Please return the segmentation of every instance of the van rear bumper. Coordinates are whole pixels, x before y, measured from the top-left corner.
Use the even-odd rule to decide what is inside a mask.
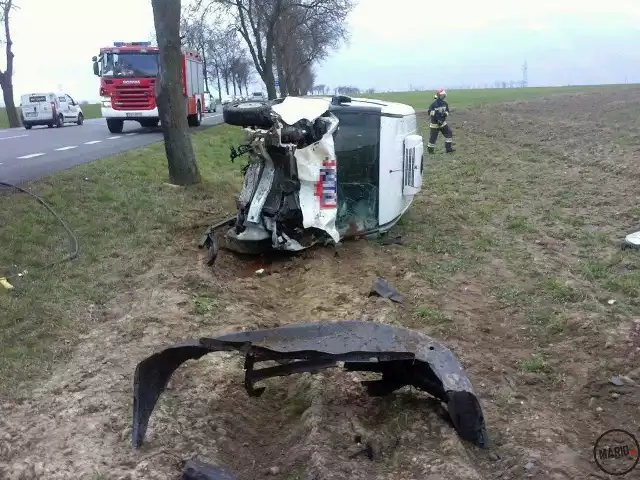
[[[102,117],[109,119],[134,120],[145,119],[155,119],[159,118],[158,110],[157,107],[151,110],[129,110],[125,111],[121,110],[116,110],[112,108],[101,107],[101,111]]]

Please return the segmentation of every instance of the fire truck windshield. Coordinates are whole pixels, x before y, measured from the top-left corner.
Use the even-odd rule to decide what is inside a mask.
[[[149,53],[127,52],[119,53],[105,53],[101,59],[101,77],[115,77],[119,78],[126,77],[156,77],[158,70],[158,56],[157,52]]]

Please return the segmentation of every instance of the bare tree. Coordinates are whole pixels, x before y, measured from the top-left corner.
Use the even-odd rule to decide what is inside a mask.
[[[311,60],[307,54],[298,63],[297,68],[291,67],[292,73],[281,71],[276,64],[276,52],[282,48],[282,43],[277,40],[282,38],[287,40],[287,45],[292,45],[298,42],[300,38],[309,38],[309,32],[319,31],[317,26],[323,21],[332,26],[332,38],[337,38],[339,42],[342,37],[342,31],[346,32],[344,20],[353,7],[355,0],[197,0],[196,4],[198,8],[210,9],[215,5],[223,7],[232,18],[233,26],[244,40],[247,45],[256,71],[265,84],[269,99],[276,98],[275,71],[277,71],[281,86],[289,80],[289,76],[302,74],[306,67],[311,67],[314,59],[320,59],[327,50],[326,48],[320,53],[313,53]],[[292,90],[297,91],[297,85],[291,85]],[[302,33],[303,28],[307,30],[307,35]],[[321,36],[325,34],[327,30],[322,30]],[[293,53],[288,58],[296,58]],[[286,27],[281,26],[286,23]]]
[[[10,128],[20,127],[21,123],[15,106],[13,85],[14,63],[14,54],[12,50],[13,43],[11,38],[10,27],[10,11],[15,8],[11,0],[0,1],[0,20],[2,20],[4,31],[5,55],[6,67],[4,71],[0,70],[0,88],[2,89],[4,101]]]
[[[288,9],[281,14],[276,25],[276,67],[280,81],[280,92],[282,97],[286,94],[299,95],[310,87],[309,80],[313,77],[312,72],[313,65],[327,56],[331,50],[338,48],[342,42],[348,40],[348,32],[346,22],[346,17],[353,8],[355,0],[316,0],[305,3],[297,3],[291,2]]]
[[[152,0],[154,22],[159,51],[160,67],[160,72],[156,81],[156,95],[159,114],[161,122],[168,165],[170,181],[175,184],[184,185],[199,183],[201,179],[190,136],[188,130],[186,104],[182,95],[180,76],[182,52],[180,37],[180,24],[181,0]]]

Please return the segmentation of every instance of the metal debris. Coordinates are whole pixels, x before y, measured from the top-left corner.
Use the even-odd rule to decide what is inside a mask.
[[[398,303],[403,303],[404,299],[387,281],[381,278],[377,278],[374,282],[369,296],[377,295],[383,298],[386,298]]]
[[[182,472],[182,480],[237,480],[237,476],[233,473],[202,461],[195,459],[185,461]]]

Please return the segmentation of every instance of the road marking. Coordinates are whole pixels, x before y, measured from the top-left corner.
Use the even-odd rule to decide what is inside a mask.
[[[78,147],[76,146],[65,146],[67,147],[63,147],[55,149],[57,151],[63,151],[73,149]]]
[[[108,137],[107,140],[111,140],[121,138],[121,136],[111,136],[113,137]]]
[[[137,133],[129,133],[125,134],[125,136],[130,136],[137,135]]]
[[[40,153],[35,153],[17,157],[19,159],[28,159],[44,155],[46,154],[42,152],[38,152]]]
[[[99,140],[96,140],[92,141],[84,142],[85,145],[90,145],[98,143],[100,143],[103,141]]]
[[[25,137],[29,136],[26,134],[22,134],[24,135],[20,135],[5,137],[0,137],[0,140],[3,140],[12,139]]]

